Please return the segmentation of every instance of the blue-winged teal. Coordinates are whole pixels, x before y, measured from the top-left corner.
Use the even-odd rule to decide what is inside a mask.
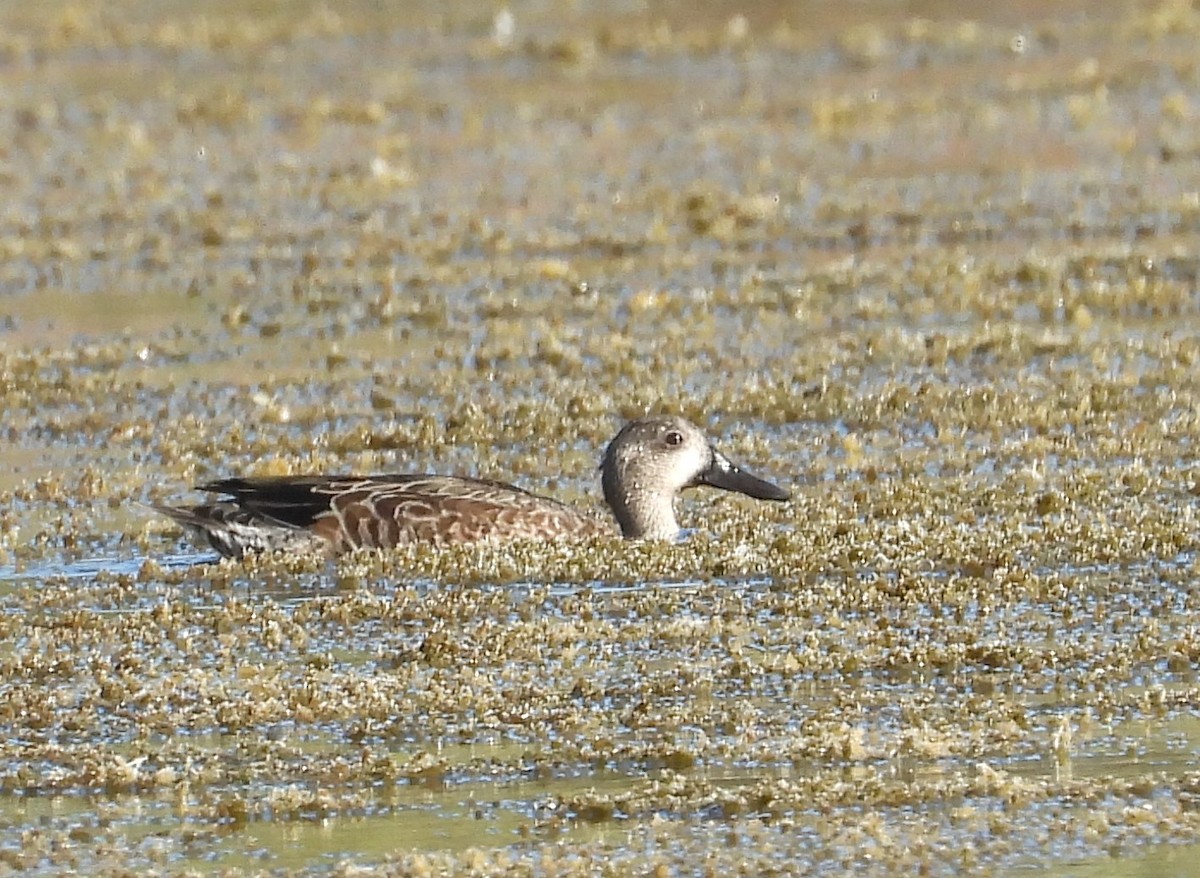
[[[223,479],[198,487],[231,498],[186,508],[155,505],[155,509],[202,536],[223,556],[240,557],[248,552],[275,551],[338,553],[358,547],[387,548],[416,541],[440,544],[495,540],[576,538],[611,533],[611,526],[589,514],[505,483],[470,478],[429,475],[378,475],[370,476],[295,476]],[[775,502],[789,499],[789,492],[739,469],[711,445],[701,430],[678,416],[647,416],[628,423],[608,445],[601,465],[603,493],[626,539],[674,540],[679,533],[673,501],[679,490],[703,484]]]

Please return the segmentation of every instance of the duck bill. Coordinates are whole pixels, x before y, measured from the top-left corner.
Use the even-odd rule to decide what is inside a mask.
[[[698,476],[696,483],[746,495],[757,499],[779,501],[784,501],[790,498],[789,492],[773,484],[742,470],[714,448],[711,466]]]

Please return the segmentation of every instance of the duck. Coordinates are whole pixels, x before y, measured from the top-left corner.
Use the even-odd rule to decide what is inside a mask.
[[[318,553],[334,556],[357,549],[389,549],[412,543],[447,545],[485,541],[583,539],[614,534],[613,523],[589,512],[503,482],[469,477],[422,474],[383,474],[375,475],[301,475],[225,478],[196,486],[223,499],[191,506],[150,505],[226,558],[240,559],[252,553]],[[721,453],[697,426],[675,415],[647,415],[626,423],[606,447],[600,467],[602,491],[619,533],[628,540],[675,541],[682,536],[674,505],[680,490],[705,485],[762,500],[781,502],[790,500],[790,492],[737,466]]]

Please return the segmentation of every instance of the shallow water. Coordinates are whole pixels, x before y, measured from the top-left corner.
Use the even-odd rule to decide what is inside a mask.
[[[1199,836],[1195,444],[1200,350],[1197,12],[1187,4],[825,4],[558,7],[451,4],[150,4],[131,0],[100,10],[42,4],[0,11],[4,201],[0,226],[0,870],[318,870],[573,874],[589,870],[827,874],[1185,874]],[[785,506],[692,491],[681,503],[684,543],[408,550],[339,560],[218,564],[140,504],[196,498],[187,487],[226,473],[436,471],[500,478],[580,504],[598,505],[597,454],[623,419],[662,408],[696,420],[732,458],[794,490]]]

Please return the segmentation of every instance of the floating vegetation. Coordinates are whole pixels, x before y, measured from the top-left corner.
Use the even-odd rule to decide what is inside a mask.
[[[136,2],[122,13],[15,6],[0,15],[5,195],[0,232],[0,871],[337,870],[391,874],[982,873],[1097,859],[1111,875],[1196,846],[1198,664],[1195,455],[1200,389],[1196,9],[1171,0],[1142,8],[1104,5],[1016,24],[1002,4],[962,21],[933,6],[812,16],[783,7],[541,11],[454,3],[399,19],[380,5],[208,4],[202,14]],[[178,529],[139,506],[228,474],[425,471],[495,478],[597,509],[596,464],[616,426],[649,410],[675,412],[701,425],[731,457],[792,490],[783,506],[696,491],[679,503],[684,543],[517,544],[222,562],[184,550]]]

